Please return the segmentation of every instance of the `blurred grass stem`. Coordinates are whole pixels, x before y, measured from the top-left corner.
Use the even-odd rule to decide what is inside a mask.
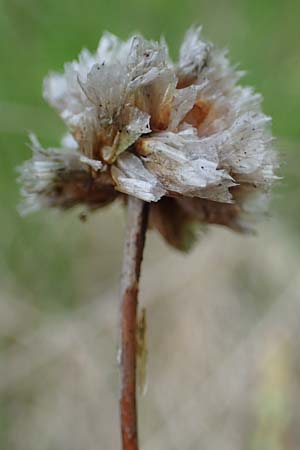
[[[120,370],[121,374],[120,407],[121,433],[123,450],[138,450],[137,404],[136,399],[136,372],[137,344],[136,340],[137,334],[137,315],[139,282],[148,218],[148,204],[134,197],[128,196],[128,211],[122,271],[121,288],[120,327]]]

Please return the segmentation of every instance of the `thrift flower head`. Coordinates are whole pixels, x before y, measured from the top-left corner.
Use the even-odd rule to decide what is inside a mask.
[[[23,211],[27,212],[44,207],[69,208],[76,205],[84,205],[91,210],[109,204],[118,197],[134,196],[150,203],[150,226],[158,229],[168,242],[178,248],[186,248],[189,225],[197,222],[205,224],[221,224],[240,231],[246,231],[252,227],[253,219],[261,208],[275,178],[274,171],[277,167],[276,154],[273,149],[269,118],[261,112],[261,96],[248,87],[242,87],[237,84],[243,73],[230,66],[225,52],[202,40],[200,28],[191,28],[186,35],[176,64],[171,61],[165,41],[154,42],[137,35],[124,42],[109,33],[103,35],[95,55],[84,49],[76,62],[66,63],[64,74],[52,73],[44,81],[44,97],[58,112],[68,128],[68,134],[62,139],[61,148],[44,149],[35,136],[31,136],[33,157],[21,167],[21,181],[23,185]]]

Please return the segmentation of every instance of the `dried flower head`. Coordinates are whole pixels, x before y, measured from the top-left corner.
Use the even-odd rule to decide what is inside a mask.
[[[191,223],[220,224],[242,232],[251,229],[253,218],[260,210],[276,177],[273,173],[277,166],[276,154],[272,146],[272,137],[269,125],[271,119],[261,112],[261,96],[248,87],[242,87],[237,84],[243,73],[230,66],[226,53],[201,39],[201,28],[192,28],[187,33],[180,50],[179,62],[175,64],[171,61],[165,41],[155,42],[146,40],[140,36],[135,36],[124,42],[107,32],[102,38],[95,54],[83,49],[77,61],[66,64],[64,74],[52,73],[44,81],[44,97],[59,113],[69,131],[59,149],[43,149],[35,137],[31,136],[33,158],[22,166],[21,171],[25,212],[47,206],[65,209],[80,204],[95,209],[111,202],[118,197],[134,196],[150,203],[150,226],[158,229],[168,242],[178,248],[186,248],[191,238]]]

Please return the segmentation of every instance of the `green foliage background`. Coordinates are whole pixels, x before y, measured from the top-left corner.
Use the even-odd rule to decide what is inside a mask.
[[[16,277],[15,288],[43,303],[47,300],[58,305],[75,302],[78,292],[72,261],[79,257],[79,247],[82,242],[81,260],[88,256],[87,227],[83,231],[72,213],[61,219],[47,213],[21,220],[15,211],[19,196],[16,181],[15,167],[31,155],[26,145],[28,130],[34,130],[43,143],[55,145],[65,129],[57,116],[42,99],[42,80],[49,70],[61,70],[65,61],[75,58],[83,45],[94,50],[103,31],[108,30],[125,38],[133,31],[138,30],[150,38],[157,38],[164,33],[175,58],[185,30],[193,23],[203,23],[204,35],[220,46],[229,48],[231,59],[248,72],[243,82],[254,86],[265,96],[264,110],[273,117],[274,135],[278,137],[283,159],[287,159],[289,165],[283,165],[283,172],[286,176],[279,190],[279,198],[288,195],[282,205],[282,214],[298,228],[299,223],[298,180],[296,167],[299,162],[298,149],[300,142],[300,63],[299,48],[300,36],[299,25],[300,3],[294,0],[281,1],[277,0],[220,0],[216,1],[140,0],[122,1],[78,0],[1,0],[0,7],[0,142],[1,154],[0,177],[1,207],[0,239],[1,257],[0,276],[5,284],[9,277]],[[44,275],[46,265],[48,277]],[[97,220],[102,221],[99,213]]]
[[[1,0],[0,5],[0,142],[1,154],[0,177],[0,207],[1,211],[0,236],[1,259],[0,274],[3,282],[12,284],[19,294],[28,295],[42,304],[61,305],[74,303],[79,294],[78,284],[72,261],[80,257],[82,265],[89,254],[89,226],[83,228],[72,213],[62,219],[45,212],[22,220],[15,211],[19,198],[15,167],[31,154],[26,146],[28,130],[34,130],[43,143],[55,145],[64,131],[63,125],[57,116],[42,99],[42,80],[49,70],[61,70],[65,62],[74,59],[83,46],[94,50],[103,31],[108,30],[124,38],[134,31],[139,31],[149,38],[157,38],[164,33],[175,59],[184,32],[191,24],[198,23],[203,25],[205,35],[218,45],[230,49],[230,59],[248,72],[243,82],[252,85],[265,96],[264,109],[273,119],[274,135],[279,138],[279,147],[283,149],[282,156],[292,164],[283,166],[283,173],[287,176],[279,189],[279,203],[283,195],[289,195],[289,199],[282,202],[280,211],[298,228],[299,214],[297,205],[299,181],[295,167],[299,161],[298,148],[300,141],[300,63],[299,48],[300,36],[299,25],[300,3],[294,0],[281,1],[277,0],[218,0],[214,1],[178,0],[132,0],[128,1],[72,0]],[[96,219],[101,223],[101,212]],[[109,245],[103,246],[109,252]]]

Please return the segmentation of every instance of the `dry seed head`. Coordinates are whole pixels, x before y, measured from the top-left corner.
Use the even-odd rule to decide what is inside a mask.
[[[151,203],[150,224],[159,230],[169,243],[178,248],[186,248],[186,232],[192,223],[220,224],[242,231],[250,229],[254,218],[261,209],[254,206],[263,204],[276,177],[274,172],[278,165],[270,128],[270,119],[261,112],[261,97],[248,87],[241,87],[238,82],[243,73],[230,66],[225,52],[202,40],[200,28],[192,28],[187,33],[180,50],[179,60],[175,65],[170,59],[165,41],[154,42],[137,35],[124,42],[107,32],[103,35],[95,55],[83,49],[77,61],[66,64],[64,74],[52,73],[44,81],[44,97],[59,113],[69,131],[60,149],[43,149],[35,137],[31,137],[33,158],[22,166],[21,171],[25,212],[47,206],[65,209],[80,204],[94,210],[111,202],[118,196],[131,195]]]

